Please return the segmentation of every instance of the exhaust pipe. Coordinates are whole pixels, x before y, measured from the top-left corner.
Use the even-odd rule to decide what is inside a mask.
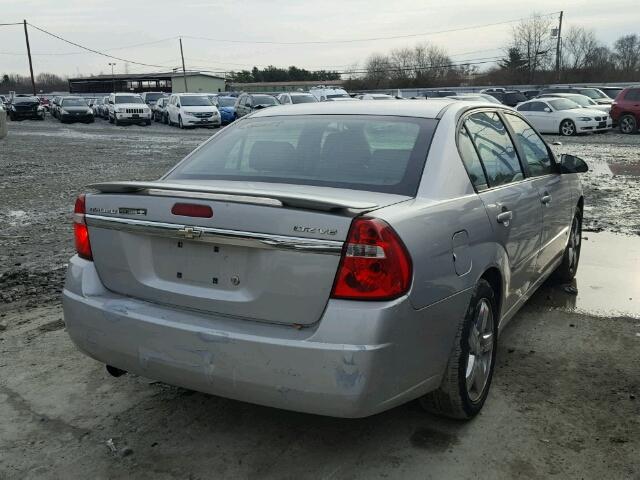
[[[127,372],[116,367],[110,365],[106,365],[106,369],[109,374],[114,377],[119,377],[127,373]]]

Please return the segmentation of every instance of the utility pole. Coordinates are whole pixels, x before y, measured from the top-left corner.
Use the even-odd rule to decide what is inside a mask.
[[[114,94],[115,92],[115,82],[114,71],[114,67],[116,64],[117,63],[112,63],[110,62],[107,64],[111,66],[112,74],[112,88]]]
[[[186,72],[184,58],[183,52],[182,39],[181,38],[179,39],[182,64],[183,75],[184,81],[185,93],[188,93],[188,89]]]
[[[36,96],[36,89],[34,76],[32,64],[32,60],[29,40],[27,27],[27,23],[26,18],[23,22],[28,57],[29,63],[30,72],[32,87],[33,95]]]
[[[563,11],[560,11],[558,31],[557,37],[556,54],[556,79],[559,83],[560,79],[560,64],[561,56],[560,58],[561,46],[561,32],[563,16]]]

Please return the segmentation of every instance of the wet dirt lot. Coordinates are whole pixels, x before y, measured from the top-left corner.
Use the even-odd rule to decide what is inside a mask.
[[[84,185],[99,180],[155,179],[213,132],[209,130],[182,131],[162,125],[116,127],[98,119],[94,125],[62,125],[51,121],[10,123],[9,136],[0,142],[0,441],[0,478],[8,478],[413,478],[547,478],[640,479],[640,273],[640,136],[602,135],[565,139],[557,151],[577,154],[588,161],[593,170],[583,177],[586,198],[584,242],[576,294],[546,284],[516,317],[500,339],[497,368],[490,396],[481,416],[466,424],[428,416],[412,403],[367,419],[341,420],[275,410],[188,391],[129,375],[116,379],[107,375],[103,366],[77,352],[65,332],[59,298],[66,262],[72,253],[70,214],[74,199]]]

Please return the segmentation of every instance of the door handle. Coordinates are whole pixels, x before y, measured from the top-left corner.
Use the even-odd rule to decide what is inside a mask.
[[[512,211],[505,210],[498,214],[496,218],[498,223],[500,223],[507,227],[509,226],[509,224],[513,217],[513,215]]]
[[[552,196],[549,194],[545,192],[545,193],[541,198],[541,203],[545,205],[546,205],[550,203],[552,199]]]

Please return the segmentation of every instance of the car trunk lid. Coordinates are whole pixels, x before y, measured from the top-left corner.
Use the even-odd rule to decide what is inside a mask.
[[[105,286],[115,292],[153,302],[250,320],[289,324],[309,325],[319,320],[329,298],[344,241],[354,215],[409,199],[401,195],[355,191],[343,189],[276,184],[251,185],[245,182],[204,181],[196,183],[160,182],[115,182],[91,185],[101,193],[86,196],[87,221],[96,270]],[[199,205],[195,211],[199,216],[188,216],[172,213],[176,204]]]

